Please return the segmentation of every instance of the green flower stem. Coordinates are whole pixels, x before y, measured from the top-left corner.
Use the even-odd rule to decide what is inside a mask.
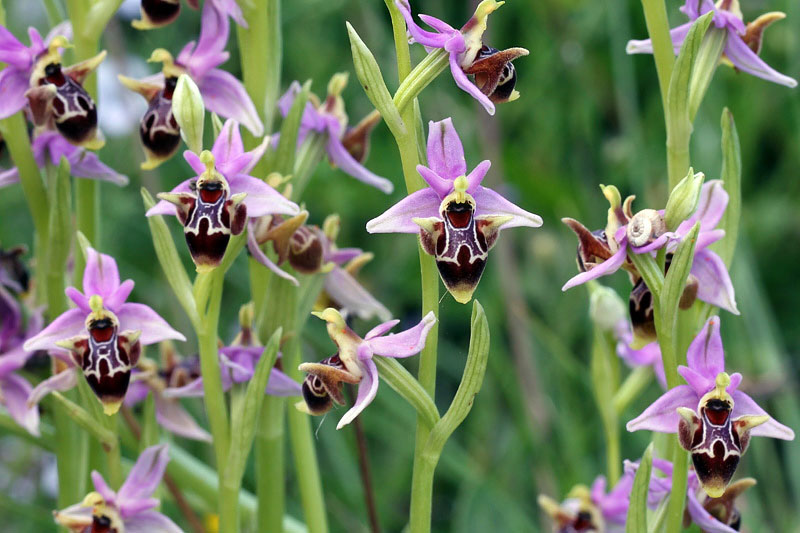
[[[626,378],[613,397],[614,410],[618,413],[622,413],[630,404],[634,400],[639,397],[641,393],[651,382],[653,375],[652,369],[648,367],[636,367]]]
[[[449,54],[443,49],[436,49],[431,52],[417,65],[413,69],[401,82],[394,96],[393,101],[401,116],[406,109],[422,91],[428,85],[442,72],[449,66]]]
[[[308,184],[311,177],[318,164],[324,159],[327,139],[327,134],[322,135],[311,133],[303,142],[298,150],[294,166],[293,178],[291,182],[292,186],[292,197],[295,201],[299,200]]]
[[[204,401],[209,420],[213,441],[217,466],[217,470],[221,476],[224,471],[227,460],[229,444],[229,424],[219,365],[218,352],[218,324],[220,312],[224,271],[221,266],[209,272],[197,274],[196,284],[201,285],[207,281],[203,278],[210,277],[208,303],[207,310],[198,306],[198,313],[201,317],[201,326],[197,333],[199,348],[199,353],[204,389]]]
[[[256,491],[258,502],[256,518],[257,522],[256,531],[279,531],[283,520],[285,503],[285,397],[267,396],[264,400],[255,439],[254,448],[256,475]],[[277,277],[251,257],[249,263],[251,286],[251,293],[256,311],[254,327],[258,334],[259,339],[267,339],[279,326],[284,328],[288,325],[280,319],[292,316],[278,299],[286,292],[277,289]]]
[[[281,4],[280,0],[257,0],[253,2],[243,2],[241,6],[244,17],[248,24],[248,29],[237,25],[237,34],[244,85],[257,110],[267,132],[272,130],[280,88],[282,57],[282,35],[280,22]]]
[[[40,423],[39,427],[40,435],[38,437],[31,434],[24,428],[17,423],[11,416],[4,412],[0,412],[0,431],[4,435],[12,435],[51,453],[56,453],[58,447],[56,439],[56,433],[54,427],[44,423]]]
[[[380,377],[394,390],[416,409],[419,417],[423,418],[428,427],[432,427],[441,418],[433,401],[417,380],[395,359],[391,358],[377,357],[373,359],[378,369]]]
[[[418,414],[412,482],[410,513],[411,517],[412,531],[427,531],[430,527],[430,522],[433,476],[438,457],[433,457],[425,449],[431,429],[426,418]],[[416,129],[417,117],[413,105],[407,105],[401,112],[401,117],[406,127],[406,134],[396,137],[406,185],[409,194],[422,188],[424,183],[416,171],[416,165],[421,162]],[[422,297],[422,316],[431,311],[438,317],[439,291],[438,272],[433,258],[425,253],[418,243],[420,262]],[[425,347],[420,354],[418,376],[418,381],[435,403],[436,368],[438,348],[438,319],[427,338]],[[398,75],[401,85],[411,72],[410,54],[406,33],[406,26],[401,14],[391,0],[385,0],[391,17],[397,60]],[[419,529],[415,529],[414,523],[419,523]]]
[[[290,441],[295,462],[295,467],[305,521],[311,533],[323,533],[328,531],[327,517],[310,417],[296,409],[292,400],[287,405],[287,417]],[[276,298],[280,305],[271,302],[271,306],[278,312],[288,315],[284,319],[288,327],[285,331],[287,340],[283,347],[283,366],[285,373],[299,382],[303,377],[298,367],[302,361],[299,334],[305,322],[309,309],[299,309],[298,304],[301,300],[298,293],[304,289],[320,291],[324,276],[317,275],[302,280],[304,287],[298,290],[286,280],[273,276],[269,293],[272,298]]]
[[[665,3],[663,0],[641,0],[644,12],[646,24],[649,36],[653,45],[653,52],[659,83],[665,117],[668,111],[667,104],[667,97],[669,85],[675,60],[674,51],[669,31],[669,27]]]
[[[614,486],[621,475],[621,460],[618,412],[615,410],[613,400],[614,393],[618,386],[619,360],[615,352],[616,342],[610,333],[602,331],[595,326],[591,360],[591,372],[595,396],[602,420],[605,437],[607,456],[607,470],[609,486]]]

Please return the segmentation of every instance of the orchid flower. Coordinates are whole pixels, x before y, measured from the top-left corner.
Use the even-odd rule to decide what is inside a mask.
[[[769,81],[791,87],[797,86],[797,81],[774,70],[759,57],[765,29],[775,21],[783,19],[786,15],[781,12],[770,12],[762,15],[752,22],[745,24],[738,0],[720,0],[715,4],[710,0],[687,0],[680,9],[691,21],[672,29],[670,33],[675,53],[677,55],[692,25],[700,16],[713,11],[713,23],[715,27],[726,32],[723,58],[736,69]],[[627,45],[627,53],[632,54],[653,52],[651,39],[645,40],[630,40]]]
[[[166,443],[146,448],[140,455],[122,486],[116,491],[112,490],[97,471],[93,471],[91,475],[95,491],[87,495],[82,502],[53,513],[57,523],[75,533],[90,531],[131,532],[183,533],[181,529],[166,516],[153,509],[159,505],[159,501],[151,497],[160,483],[169,460],[168,447]]]
[[[220,116],[233,119],[244,126],[256,137],[264,135],[264,127],[253,103],[241,82],[229,73],[216,67],[228,60],[229,53],[224,50],[229,36],[230,24],[227,13],[218,9],[213,1],[207,1],[203,7],[200,36],[197,44],[193,41],[187,44],[175,59],[167,50],[159,48],[153,51],[149,61],[163,63],[162,73],[140,80],[119,76],[120,81],[128,88],[142,95],[148,101],[148,108],[140,123],[140,135],[147,159],[142,166],[145,170],[155,168],[174,154],[178,147],[180,139],[180,129],[172,114],[172,94],[180,74],[188,74],[199,88],[205,107]]]
[[[72,362],[77,366],[59,373],[39,384],[31,393],[28,403],[34,403],[51,391],[72,388],[77,382],[77,368],[81,368],[84,376],[101,402],[107,414],[113,414],[118,410],[127,390],[132,368],[136,365],[141,345],[149,345],[168,339],[186,340],[184,336],[175,330],[151,308],[142,304],[125,302],[135,285],[131,279],[120,283],[117,265],[113,258],[88,247],[86,251],[87,260],[83,278],[83,293],[73,287],[67,288],[66,294],[78,307],[64,312],[43,330],[26,341],[23,346],[26,351],[67,349],[71,352]]]
[[[319,311],[332,306],[346,315],[354,313],[364,320],[377,316],[384,321],[391,319],[391,313],[357,281],[354,275],[364,264],[372,259],[372,255],[357,248],[338,248],[335,241],[338,235],[339,216],[333,215],[327,217],[322,228],[304,225],[309,213],[304,211],[288,220],[278,216],[265,217],[252,221],[248,242],[248,247],[253,257],[279,275],[297,285],[297,280],[278,266],[287,261],[297,271],[304,274],[322,273],[326,274],[323,291],[315,306]],[[259,247],[267,242],[272,242],[278,258],[277,266]]]
[[[44,41],[36,29],[29,28],[30,47],[26,47],[4,27],[0,25],[0,61],[8,64],[0,73],[0,91],[4,96],[0,103],[0,119],[9,117],[29,106],[34,122],[37,126],[57,131],[73,144],[93,149],[99,149],[104,143],[97,127],[97,110],[94,102],[82,85],[87,76],[98,67],[105,57],[105,50],[94,57],[65,68],[61,65],[61,50],[69,46],[67,38],[71,33],[71,26],[64,24],[55,27]]]
[[[684,238],[699,220],[700,226],[690,277],[681,300],[681,309],[689,308],[696,298],[735,314],[739,314],[730,277],[724,262],[709,246],[724,237],[724,230],[716,229],[727,207],[728,197],[721,180],[712,180],[703,184],[696,211],[672,232],[667,231],[662,212],[651,209],[642,210],[634,215],[632,211],[633,195],[622,202],[619,192],[614,186],[603,186],[602,190],[610,204],[607,227],[603,230],[591,232],[579,222],[568,217],[561,220],[578,235],[578,267],[581,272],[572,278],[562,287],[563,291],[597,278],[611,274],[622,268],[630,272],[634,285],[630,297],[630,312],[637,349],[655,340],[655,332],[652,296],[649,289],[627,256],[629,251],[637,254],[650,253],[666,247],[668,269],[670,259],[680,240]]]
[[[730,375],[725,372],[725,362],[718,317],[711,317],[690,346],[687,353],[687,366],[679,366],[678,371],[688,383],[670,389],[653,403],[640,415],[626,424],[628,431],[648,430],[666,433],[677,433],[682,446],[690,452],[699,482],[709,496],[718,497],[722,495],[749,443],[750,436],[765,436],[787,440],[794,440],[794,432],[770,417],[752,398],[737,389],[743,377],[738,372]]]
[[[368,332],[363,339],[350,329],[339,312],[332,308],[312,314],[327,322],[327,330],[331,339],[337,346],[339,352],[317,363],[303,363],[298,368],[307,374],[302,386],[303,402],[298,403],[296,408],[313,415],[320,415],[329,411],[335,403],[344,406],[345,400],[342,391],[342,383],[358,385],[358,393],[355,405],[346,412],[337,425],[339,430],[354,420],[376,397],[379,381],[379,374],[373,358],[376,354],[383,357],[404,358],[417,354],[423,349],[428,333],[437,320],[431,311],[415,326],[400,333],[387,335],[388,331],[398,324],[400,320],[393,320],[380,324]]]
[[[298,206],[284,197],[263,181],[248,175],[266,150],[268,138],[252,151],[245,152],[237,123],[230,118],[224,125],[211,151],[205,151],[198,155],[188,150],[184,152],[184,158],[198,175],[181,183],[170,192],[157,194],[161,201],[147,212],[147,216],[160,215],[176,215],[184,227],[184,233],[193,259],[199,271],[215,268],[221,261],[231,236],[240,234],[245,228],[247,217],[259,217],[271,214],[297,215],[300,211]]]
[[[241,307],[239,315],[241,331],[231,344],[219,350],[219,359],[223,389],[227,391],[236,384],[249,382],[255,374],[256,367],[264,351],[264,347],[260,344],[252,327],[254,311],[252,303]],[[275,367],[271,370],[264,394],[275,396],[299,396],[301,392],[300,385],[281,370],[280,353]],[[202,376],[197,374],[181,386],[169,387],[163,394],[169,398],[192,397],[202,397],[204,393]]]
[[[142,0],[140,6],[141,19],[132,22],[132,26],[139,30],[149,30],[163,27],[175,21],[180,14],[181,4],[180,0]],[[213,4],[217,10],[230,16],[241,26],[247,28],[241,9],[235,0],[208,0],[207,3]],[[197,10],[199,6],[199,0],[186,0],[191,8]]]
[[[310,133],[327,137],[326,150],[329,161],[340,168],[349,175],[388,194],[394,190],[392,182],[371,172],[361,164],[366,159],[369,133],[379,119],[379,115],[369,115],[356,126],[348,129],[348,119],[341,94],[347,83],[347,74],[337,74],[329,81],[327,98],[320,104],[314,95],[304,109],[298,134],[298,145],[302,144]],[[278,101],[278,107],[283,117],[287,116],[295,100],[302,89],[298,81],[293,81],[288,89]],[[277,143],[277,135],[272,142]]]
[[[686,510],[687,517],[684,525],[688,527],[688,517],[705,533],[736,533],[740,530],[741,515],[735,504],[736,498],[743,493],[746,489],[755,485],[755,480],[751,478],[744,478],[730,484],[722,496],[715,498],[709,497],[702,490],[695,470],[689,470],[687,479]],[[653,467],[661,472],[663,476],[652,475],[650,482],[648,494],[648,504],[651,508],[655,507],[671,494],[673,468],[672,463],[658,458],[653,458]],[[635,476],[639,463],[625,462],[625,475]]]
[[[602,476],[596,478],[590,489],[582,484],[573,488],[568,495],[566,500],[560,503],[545,495],[539,495],[538,503],[554,522],[554,532],[573,531],[577,532],[590,531],[603,531],[607,533],[621,533],[625,531],[625,523],[634,479],[634,475],[626,472],[610,492],[606,493],[607,480]]]
[[[27,406],[27,398],[33,389],[26,379],[14,372],[23,367],[32,354],[25,351],[22,346],[24,339],[31,335],[38,333],[42,326],[43,320],[40,312],[33,313],[28,319],[27,325],[23,327],[23,319],[19,304],[4,287],[0,284],[0,404],[4,406],[12,418],[22,427],[35,436],[39,436],[39,412],[37,406]]]
[[[179,400],[167,396],[166,391],[183,386],[200,376],[199,358],[181,359],[170,340],[160,343],[161,363],[160,368],[153,360],[141,358],[131,377],[131,382],[124,400],[125,406],[131,407],[145,400],[149,393],[153,394],[156,420],[160,426],[177,435],[190,439],[209,442],[213,439],[206,430],[199,426],[192,416],[182,407]]]
[[[542,223],[541,217],[520,208],[481,184],[491,165],[490,161],[484,160],[467,175],[463,146],[450,118],[437,122],[430,121],[427,147],[428,167],[419,164],[416,169],[429,186],[411,194],[378,217],[366,223],[368,233],[419,233],[424,251],[435,257],[441,278],[449,291],[458,302],[465,303],[469,301],[481,278],[490,250],[496,242],[500,229],[520,226],[539,227]]]
[[[128,177],[120,174],[100,161],[96,154],[81,147],[73,145],[58,133],[50,131],[39,131],[32,143],[32,150],[38,167],[43,168],[50,164],[58,166],[62,157],[66,158],[70,165],[70,174],[76,177],[106,181],[121,186],[127,185]],[[18,168],[14,167],[0,173],[0,187],[10,185],[19,181]]]
[[[478,6],[473,16],[460,30],[456,30],[444,21],[428,15],[419,15],[420,19],[436,31],[426,31],[414,22],[408,0],[395,0],[395,4],[404,18],[412,41],[424,45],[428,50],[436,48],[445,50],[449,55],[450,68],[456,85],[474,98],[493,116],[495,109],[494,103],[510,102],[520,97],[515,88],[517,76],[512,61],[518,57],[529,55],[528,50],[516,47],[500,51],[483,44],[482,39],[487,26],[487,17],[505,2],[493,0],[483,0]],[[474,75],[475,83],[471,82],[467,75]]]

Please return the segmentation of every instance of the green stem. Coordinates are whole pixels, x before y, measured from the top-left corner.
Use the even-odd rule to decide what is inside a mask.
[[[688,473],[688,454],[680,445],[676,437],[672,437],[672,452],[673,464],[672,487],[667,508],[666,529],[666,533],[680,533],[683,527],[684,511]]]
[[[256,476],[256,493],[258,501],[256,531],[279,531],[283,520],[285,501],[285,397],[267,396],[262,407],[254,445]],[[251,293],[256,311],[254,327],[260,339],[267,339],[279,326],[285,329],[286,324],[281,322],[281,316],[287,319],[293,314],[288,310],[282,307],[282,315],[270,311],[280,306],[281,302],[275,300],[275,296],[280,297],[281,291],[270,292],[270,288],[276,287],[277,277],[254,259],[249,260],[251,287]]]
[[[617,391],[613,399],[614,408],[617,413],[622,413],[641,393],[648,386],[652,379],[653,373],[651,369],[643,366],[635,368],[627,377]]]
[[[417,425],[411,495],[410,518],[413,532],[430,530],[433,477],[437,459],[424,455],[424,450],[431,428],[425,418],[420,415],[417,419]],[[420,163],[420,158],[415,127],[417,119],[412,105],[406,105],[401,112],[401,117],[406,127],[405,135],[396,137],[408,194],[421,189],[425,185],[416,171],[416,165]],[[439,289],[438,272],[433,258],[425,253],[418,243],[420,262],[423,316],[431,311],[438,317]],[[418,381],[435,403],[436,368],[438,348],[438,321],[427,337],[425,348],[420,353],[418,376]],[[391,0],[385,0],[391,16],[397,60],[398,75],[401,85],[411,72],[410,56],[405,23],[399,11]]]
[[[218,472],[221,476],[225,469],[228,454],[229,440],[228,418],[219,365],[217,336],[220,310],[224,271],[220,266],[212,271],[205,273],[198,273],[196,284],[208,287],[208,310],[198,307],[198,313],[201,317],[201,327],[197,334],[199,346],[199,353],[204,390],[204,400],[213,440]],[[205,286],[205,277],[211,277],[210,283]]]
[[[311,134],[303,142],[297,152],[294,168],[294,175],[291,182],[292,186],[292,198],[298,201],[307,186],[314,171],[322,160],[325,154],[327,135]]]
[[[407,107],[421,92],[428,85],[442,72],[449,66],[449,54],[443,49],[437,49],[431,52],[403,79],[394,96],[393,101],[399,113],[403,114]]]
[[[675,59],[674,51],[669,31],[669,27],[665,3],[663,0],[641,0],[644,12],[648,33],[651,39],[664,112],[666,119],[667,111],[667,95]]]

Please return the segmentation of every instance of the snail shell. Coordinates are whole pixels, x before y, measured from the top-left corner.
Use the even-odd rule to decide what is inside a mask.
[[[629,243],[636,247],[644,246],[650,243],[666,232],[666,225],[662,216],[658,211],[651,209],[644,209],[633,216],[628,224],[626,233]]]

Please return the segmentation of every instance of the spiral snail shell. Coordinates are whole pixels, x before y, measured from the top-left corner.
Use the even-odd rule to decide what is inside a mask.
[[[646,209],[639,212],[631,218],[627,226],[626,235],[630,244],[636,247],[644,246],[650,243],[666,232],[666,225],[662,215],[658,211],[651,209]]]

